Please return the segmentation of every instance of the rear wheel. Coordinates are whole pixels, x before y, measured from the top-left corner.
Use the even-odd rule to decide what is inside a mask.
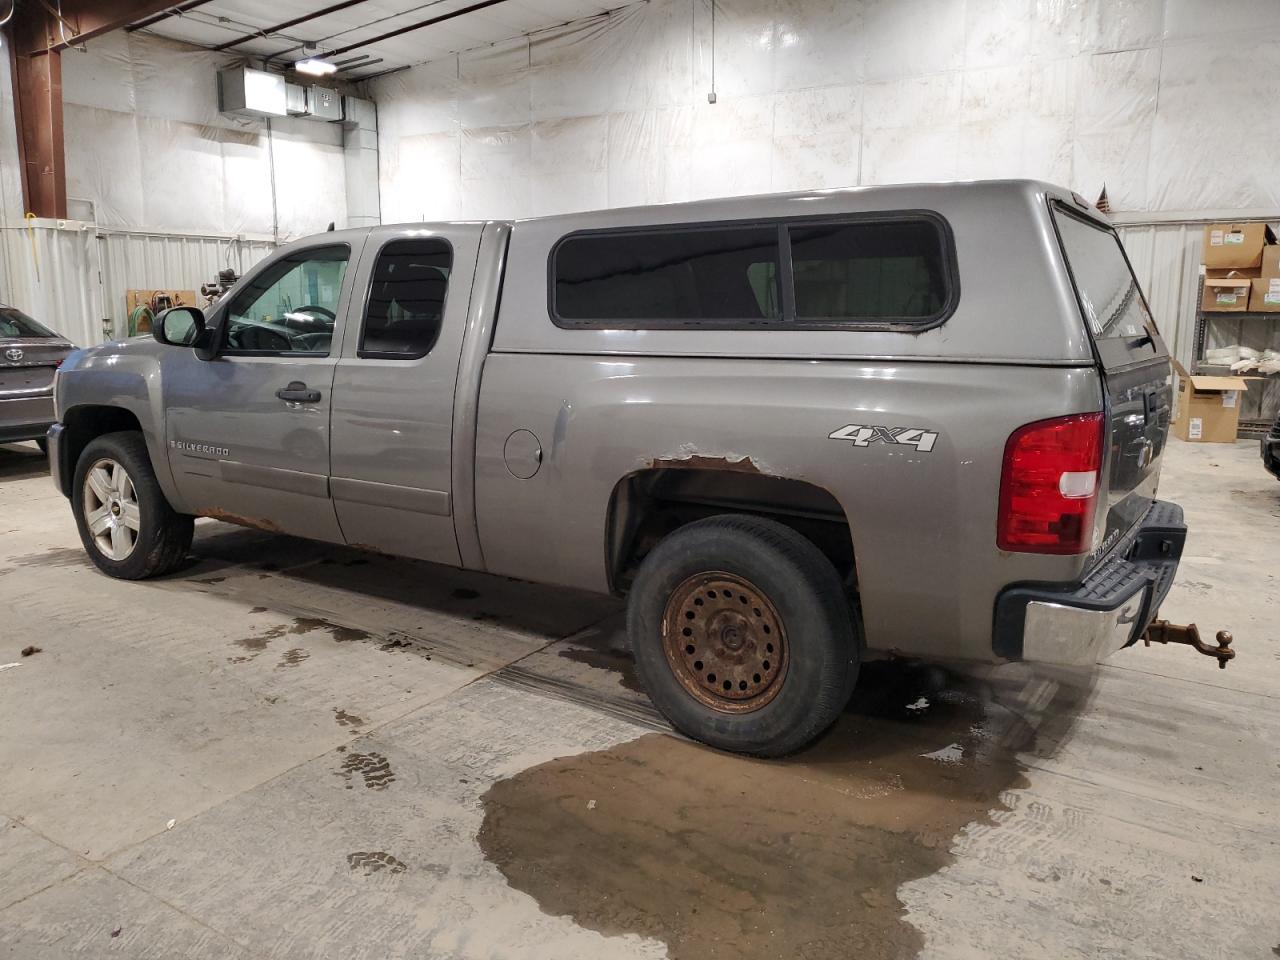
[[[858,650],[850,607],[835,569],[812,542],[782,524],[762,518],[730,515],[709,518],[683,527],[660,542],[642,563],[628,601],[628,629],[640,676],[656,706],[681,732],[718,748],[761,756],[780,756],[802,748],[832,724],[848,700],[858,673]]]
[[[142,436],[134,432],[119,432],[98,437],[86,446],[78,461],[72,487],[72,503],[77,525],[86,552],[99,569],[114,577],[136,581],[173,570],[186,557],[193,535],[193,518],[174,512],[158,485]]]

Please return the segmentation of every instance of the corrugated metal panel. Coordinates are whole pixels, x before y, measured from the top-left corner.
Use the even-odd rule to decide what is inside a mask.
[[[219,270],[230,266],[240,275],[272,251],[272,242],[225,237],[154,234],[126,231],[96,231],[93,225],[73,221],[33,220],[27,225],[0,228],[4,282],[0,289],[0,301],[9,302],[84,346],[127,335],[127,289],[180,289],[198,292],[202,283],[214,281]]]
[[[126,336],[128,315],[126,292],[131,289],[192,290],[198,295],[201,284],[214,281],[219,270],[231,267],[239,276],[273,250],[271,241],[203,236],[190,236],[102,230],[98,233],[101,252],[103,300],[114,336]]]
[[[1205,218],[1174,222],[1119,224],[1117,228],[1160,327],[1178,360],[1190,370],[1195,360],[1195,317],[1198,307],[1201,253]],[[1214,317],[1206,327],[1207,348],[1241,345],[1259,350],[1280,349],[1280,323],[1269,319],[1241,319],[1226,312]],[[1280,377],[1273,376],[1252,380],[1241,402],[1241,420],[1273,420],[1280,409]],[[1220,220],[1257,219],[1225,216]]]
[[[17,307],[83,347],[104,341],[100,289],[96,281],[99,273],[98,245],[91,225],[74,222],[36,219],[21,227],[0,227],[0,241],[4,246],[5,283],[0,292],[0,299]]]

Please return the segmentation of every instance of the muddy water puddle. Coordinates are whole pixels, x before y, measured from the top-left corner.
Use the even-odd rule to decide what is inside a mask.
[[[560,650],[558,654],[563,659],[616,673],[620,684],[624,689],[637,693],[645,693],[637,675],[634,658],[630,651],[610,647],[572,646]]]
[[[484,797],[486,815],[478,841],[512,886],[533,896],[543,910],[608,935],[633,933],[662,940],[675,960],[738,958],[914,957],[924,945],[920,933],[906,921],[896,890],[905,882],[935,873],[950,862],[950,842],[968,823],[988,821],[1004,790],[1026,786],[1015,752],[1032,746],[1031,728],[987,702],[979,688],[952,685],[920,694],[917,675],[869,664],[854,703],[829,734],[797,758],[758,762],[720,753],[662,734],[650,734],[613,749],[550,761],[494,785]]]

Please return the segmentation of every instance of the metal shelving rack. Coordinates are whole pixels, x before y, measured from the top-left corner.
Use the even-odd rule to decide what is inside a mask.
[[[1245,320],[1264,320],[1274,325],[1272,336],[1273,348],[1280,348],[1280,312],[1230,311],[1204,311],[1200,306],[1203,302],[1203,276],[1197,291],[1194,337],[1194,353],[1191,372],[1198,375],[1234,375],[1229,366],[1212,365],[1205,363],[1209,323],[1217,321],[1241,321],[1242,334]],[[1238,439],[1254,439],[1266,436],[1280,411],[1280,376],[1272,375],[1261,381],[1252,381],[1243,399],[1237,435]],[[1246,416],[1256,406],[1256,415]],[[1245,376],[1261,376],[1255,373]]]

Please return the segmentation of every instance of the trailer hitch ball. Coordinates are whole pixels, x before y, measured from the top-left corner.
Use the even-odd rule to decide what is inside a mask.
[[[1225,669],[1228,661],[1235,657],[1235,651],[1231,648],[1232,636],[1228,631],[1218,631],[1215,636],[1216,648],[1202,641],[1196,624],[1180,625],[1157,619],[1150,624],[1143,636],[1144,644],[1149,647],[1153,642],[1164,643],[1180,643],[1190,645],[1199,653],[1217,658],[1220,669]]]

